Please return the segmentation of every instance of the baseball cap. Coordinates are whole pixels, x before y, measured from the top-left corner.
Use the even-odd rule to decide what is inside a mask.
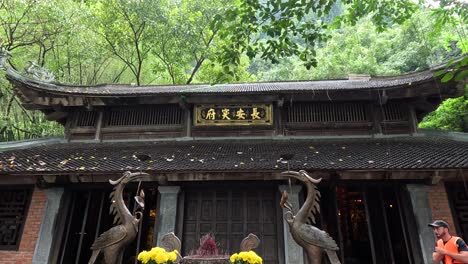
[[[433,227],[444,227],[449,228],[449,227],[448,223],[442,220],[436,220],[433,222],[428,224],[428,226]]]

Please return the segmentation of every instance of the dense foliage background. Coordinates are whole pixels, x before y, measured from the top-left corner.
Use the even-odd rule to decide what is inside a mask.
[[[321,5],[307,6],[308,1],[202,0],[80,0],[0,0],[0,47],[13,55],[7,64],[22,72],[29,61],[33,61],[53,72],[58,82],[85,85],[101,83],[173,84],[206,83],[346,78],[348,74],[392,75],[427,69],[435,64],[445,63],[451,56],[468,51],[467,30],[467,4],[462,0],[431,1],[431,5],[412,1],[380,1],[376,0],[356,1],[318,1]],[[63,134],[61,125],[43,120],[42,113],[25,110],[1,72],[0,75],[0,142]],[[439,109],[426,117],[420,127],[467,131],[468,93],[463,97],[447,100]],[[458,41],[453,48],[448,47],[452,40]]]

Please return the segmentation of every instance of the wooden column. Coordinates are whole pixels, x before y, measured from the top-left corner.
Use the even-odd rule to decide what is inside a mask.
[[[413,135],[418,133],[418,122],[414,107],[415,106],[409,105],[408,104],[409,117],[409,121],[408,119],[410,130],[410,134],[412,134]]]
[[[284,112],[283,103],[283,99],[281,99],[277,101],[278,102],[274,105],[273,112],[273,118],[275,133],[275,135],[279,135],[284,136],[284,129],[283,110]]]
[[[72,122],[76,121],[74,117],[77,116],[72,112],[67,118],[64,129],[64,138],[68,141],[70,141],[71,136],[70,129],[72,125]]]
[[[371,108],[371,116],[373,124],[373,134],[377,134],[381,135],[382,133],[382,127],[381,123],[383,119],[382,112],[383,111],[380,105],[371,104],[370,106]]]
[[[102,139],[102,131],[101,131],[103,120],[103,112],[101,111],[99,112],[98,113],[96,125],[95,140],[97,141],[101,141]]]
[[[191,107],[188,105],[186,105],[184,109],[185,109],[184,113],[185,113],[184,117],[185,123],[185,127],[184,129],[185,133],[185,137],[191,137],[192,135],[192,118]]]

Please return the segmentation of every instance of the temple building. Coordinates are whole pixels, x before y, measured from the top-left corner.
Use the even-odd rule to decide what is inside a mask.
[[[296,212],[304,200],[304,184],[280,175],[285,170],[303,170],[316,179],[320,178],[321,206],[316,225],[330,234],[340,247],[338,255],[343,264],[430,263],[435,243],[433,232],[426,224],[435,219],[445,219],[457,234],[468,240],[468,189],[465,181],[468,176],[468,136],[464,133],[421,131],[417,123],[445,99],[462,95],[467,81],[442,83],[434,74],[439,68],[399,76],[377,77],[354,75],[344,80],[242,83],[236,84],[144,86],[122,85],[73,86],[51,82],[7,68],[6,76],[26,109],[42,111],[48,120],[59,122],[65,129],[65,137],[0,143],[0,263],[88,263],[91,253],[90,246],[97,237],[112,226],[112,218],[109,214],[109,194],[113,188],[108,181],[118,179],[125,171],[149,173],[150,177],[127,186],[125,197],[132,208],[132,198],[140,186],[145,192],[146,206],[137,239],[125,252],[122,263],[136,263],[135,255],[158,244],[162,235],[172,231],[182,240],[182,255],[188,255],[196,249],[200,237],[208,233],[213,234],[222,252],[228,254],[238,252],[240,241],[251,232],[262,241],[257,251],[266,264],[301,264],[306,262],[302,249],[293,241],[279,204],[282,190],[286,190]]]

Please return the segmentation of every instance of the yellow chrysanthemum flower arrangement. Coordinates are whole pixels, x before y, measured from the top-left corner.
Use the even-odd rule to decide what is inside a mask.
[[[146,264],[174,264],[177,259],[177,257],[178,251],[176,250],[169,252],[168,252],[164,249],[159,247],[155,247],[148,251],[143,251],[138,255],[138,259],[141,263]]]
[[[242,252],[233,254],[230,258],[230,262],[236,264],[262,264],[262,258],[257,255],[254,251],[250,251],[246,252]]]

